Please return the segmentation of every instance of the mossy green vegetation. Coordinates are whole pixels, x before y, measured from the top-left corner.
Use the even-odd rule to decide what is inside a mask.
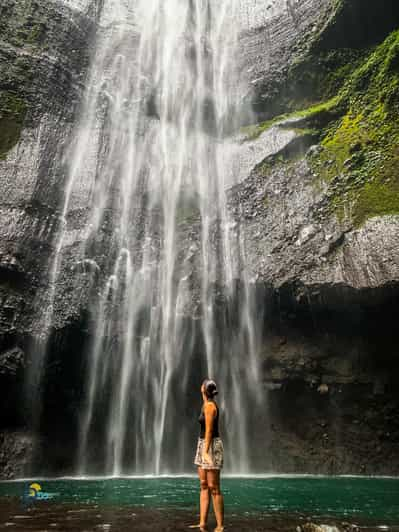
[[[357,226],[371,217],[387,214],[399,214],[399,31],[395,31],[378,47],[369,56],[349,78],[338,96],[339,101],[346,102],[347,111],[339,120],[327,126],[323,132],[322,151],[310,158],[314,171],[323,179],[331,184],[332,194],[331,204],[341,218],[350,215]]]
[[[342,87],[348,77],[352,74],[362,61],[367,54],[367,50],[354,50],[345,48],[336,50],[321,51],[316,48],[310,52],[307,59],[293,64],[290,68],[288,74],[286,107],[293,111],[307,106],[311,107],[316,102],[327,99],[333,99]]]
[[[315,130],[308,127],[303,128],[301,127],[302,121],[299,119],[307,119],[307,124],[311,124],[313,118],[317,119],[318,122],[324,115],[329,116],[336,114],[340,100],[337,96],[335,96],[327,101],[318,103],[310,107],[290,113],[280,115],[258,124],[244,127],[241,131],[245,136],[244,141],[254,140],[260,136],[266,130],[275,125],[286,128],[293,129],[302,134]]]
[[[0,158],[4,158],[8,151],[14,147],[19,140],[26,113],[26,104],[21,98],[10,92],[4,91],[0,93]]]
[[[346,81],[367,58],[375,46],[382,42],[388,34],[399,27],[399,4],[397,0],[385,0],[383,10],[376,0],[334,0],[320,7],[320,12],[317,21],[309,25],[305,33],[300,32],[290,52],[291,63],[282,71],[282,75],[267,77],[262,88],[261,99],[255,103],[255,109],[268,119],[280,114],[293,111],[310,106],[321,100],[330,99],[340,91]]]
[[[283,127],[300,128],[302,132],[309,128],[319,131],[320,150],[314,150],[307,160],[316,176],[314,185],[318,186],[321,180],[328,184],[330,202],[328,208],[336,213],[340,219],[349,218],[357,227],[371,217],[387,214],[399,214],[399,29],[390,34],[382,44],[370,51],[361,63],[351,72],[346,81],[336,95],[326,101],[296,112],[276,117],[253,128],[248,136],[254,138],[272,125],[278,123]],[[269,163],[262,169],[266,172]]]
[[[399,214],[399,184],[397,181],[392,183],[367,183],[360,191],[356,201],[355,220],[359,223],[371,217],[392,214]]]

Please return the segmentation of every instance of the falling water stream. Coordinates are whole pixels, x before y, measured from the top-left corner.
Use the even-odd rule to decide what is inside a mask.
[[[245,242],[236,223],[229,218],[226,191],[235,179],[237,149],[229,136],[238,124],[239,77],[235,63],[238,33],[235,0],[105,0],[100,11],[95,49],[78,127],[68,154],[68,174],[62,212],[62,225],[51,270],[50,299],[54,299],[64,251],[74,233],[71,212],[84,203],[86,215],[80,253],[83,259],[98,276],[98,288],[92,308],[92,341],[88,349],[85,401],[82,411],[76,474],[156,474],[186,471],[192,462],[193,425],[184,421],[197,415],[187,405],[199,404],[198,386],[207,375],[218,381],[226,448],[226,468],[231,472],[249,472],[256,467],[250,444],[263,433],[265,422],[265,402],[259,377],[257,353],[262,316],[257,308],[254,286],[245,268]],[[51,320],[52,304],[46,320]]]

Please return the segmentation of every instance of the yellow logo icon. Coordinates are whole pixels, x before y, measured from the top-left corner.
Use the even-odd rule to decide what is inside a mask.
[[[37,501],[42,501],[51,499],[55,497],[59,496],[59,493],[51,492],[53,493],[43,491],[41,484],[37,482],[33,482],[27,486],[24,491],[23,500],[28,503],[31,504]]]
[[[29,485],[29,497],[36,498],[37,498],[38,493],[41,492],[42,489],[40,484],[36,482],[33,483]]]

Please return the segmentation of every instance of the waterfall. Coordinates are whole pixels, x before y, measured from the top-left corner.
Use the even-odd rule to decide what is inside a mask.
[[[102,6],[92,63],[77,130],[68,153],[68,171],[60,232],[52,265],[49,291],[51,303],[46,314],[46,328],[55,312],[53,302],[66,247],[79,231],[81,261],[97,273],[91,308],[92,340],[87,353],[87,382],[82,410],[76,473],[107,475],[184,472],[192,461],[197,411],[186,410],[194,404],[200,405],[199,387],[203,378],[212,377],[219,383],[222,431],[226,436],[226,468],[238,474],[253,470],[255,462],[250,442],[264,434],[265,405],[259,368],[259,339],[263,316],[257,305],[254,283],[245,267],[245,237],[229,213],[226,191],[234,182],[238,150],[231,137],[239,122],[240,77],[235,64],[238,32],[235,0],[105,0]],[[84,212],[83,229],[74,229],[71,214],[81,208]]]

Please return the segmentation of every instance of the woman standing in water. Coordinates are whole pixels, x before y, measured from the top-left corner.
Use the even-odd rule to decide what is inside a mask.
[[[210,493],[212,496],[213,506],[217,524],[216,532],[223,532],[224,528],[224,505],[223,496],[220,489],[220,472],[223,466],[223,444],[219,432],[219,409],[214,399],[217,393],[216,383],[213,380],[207,379],[201,384],[201,392],[203,400],[203,404],[199,418],[200,430],[196,454],[194,462],[198,467],[198,471],[200,482],[200,521],[199,525],[193,525],[189,528],[197,528],[201,531],[207,530],[207,523],[210,500]]]

